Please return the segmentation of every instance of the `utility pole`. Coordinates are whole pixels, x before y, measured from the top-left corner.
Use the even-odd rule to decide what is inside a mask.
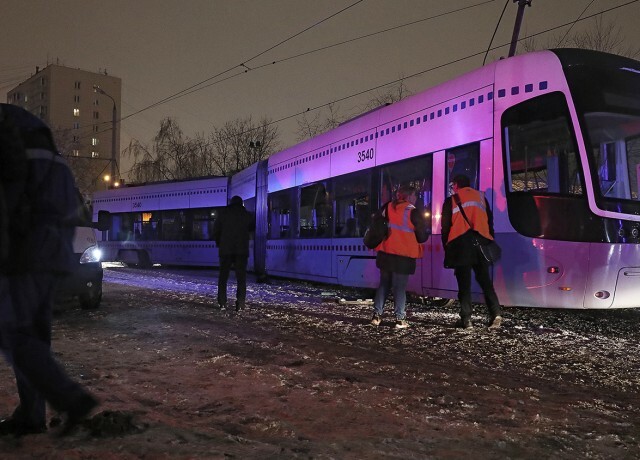
[[[525,6],[531,6],[532,0],[513,0],[514,3],[518,3],[518,9],[515,23],[510,47],[508,57],[511,57],[515,55],[519,34],[520,29],[523,17],[524,11]]]

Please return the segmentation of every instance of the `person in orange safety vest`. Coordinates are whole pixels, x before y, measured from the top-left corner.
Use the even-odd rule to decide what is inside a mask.
[[[374,299],[374,313],[370,324],[377,327],[380,323],[385,301],[392,289],[394,301],[396,322],[394,328],[401,329],[408,327],[405,310],[406,300],[406,288],[410,274],[415,273],[416,265],[416,260],[422,258],[423,252],[422,244],[428,239],[429,231],[424,216],[415,208],[416,196],[416,189],[411,186],[401,186],[396,194],[396,199],[388,203],[383,208],[388,218],[389,235],[377,248],[376,266],[380,269],[380,283]]]
[[[473,328],[471,317],[472,313],[471,292],[471,271],[475,272],[475,277],[483,292],[490,316],[489,328],[498,328],[502,322],[501,309],[489,272],[489,266],[480,255],[478,250],[474,243],[474,235],[482,242],[494,239],[493,216],[489,204],[484,194],[470,187],[470,179],[464,175],[457,175],[452,179],[454,195],[447,198],[443,204],[442,215],[442,242],[445,252],[444,264],[446,268],[453,268],[458,283],[458,297],[460,304],[460,319],[456,325],[463,328]],[[456,201],[457,196],[469,223],[464,218]]]

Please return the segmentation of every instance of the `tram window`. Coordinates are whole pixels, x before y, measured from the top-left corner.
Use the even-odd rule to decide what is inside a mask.
[[[184,211],[162,211],[161,218],[161,239],[165,241],[179,241],[187,239],[186,230],[186,220]]]
[[[211,241],[212,237],[213,227],[218,214],[218,210],[214,208],[208,208],[204,209],[194,209],[191,213],[192,228],[191,239],[198,241]]]
[[[480,156],[480,147],[479,143],[474,143],[446,150],[447,165],[446,178],[445,184],[447,184],[446,196],[451,196],[453,193],[452,184],[451,182],[454,177],[461,174],[466,176],[470,179],[471,187],[479,189],[478,175]]]
[[[123,214],[112,214],[112,225],[108,237],[110,241],[129,241],[133,239],[134,215],[122,213]]]
[[[507,110],[502,117],[503,136],[506,160],[509,170],[509,179],[507,183],[511,192],[545,193],[571,195],[583,195],[583,187],[577,150],[567,112],[566,102],[562,93],[557,92],[529,100]]]
[[[334,179],[333,186],[335,197],[335,235],[338,237],[362,237],[368,226],[371,213],[371,170],[338,177]]]
[[[400,187],[406,185],[415,186],[417,199],[415,204],[416,208],[425,213],[428,220],[428,227],[431,227],[432,180],[433,174],[433,159],[431,155],[425,155],[420,157],[388,165],[382,168],[381,181],[381,200],[383,204],[395,198],[395,194]]]
[[[159,225],[160,223],[160,211],[153,212],[143,212],[134,214],[134,238],[137,240],[156,240],[160,239]]]
[[[329,192],[325,182],[321,182],[307,186],[301,188],[300,196],[299,229],[299,237],[330,237],[332,228],[332,204]]]
[[[593,148],[593,157],[597,166],[598,182],[601,195],[606,198],[615,198],[631,200],[638,200],[640,185],[640,135],[640,118],[627,115],[588,114],[585,116]],[[621,138],[620,133],[627,133],[633,130],[636,137]]]
[[[292,198],[292,194],[291,190],[285,190],[268,195],[268,214],[269,216],[268,229],[269,239],[289,238],[291,235],[291,220]]]

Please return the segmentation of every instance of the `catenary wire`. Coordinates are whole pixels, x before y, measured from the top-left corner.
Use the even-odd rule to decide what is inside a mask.
[[[267,123],[266,126],[276,124],[312,111],[317,110],[342,101],[391,85],[400,81],[416,77],[432,71],[437,70],[481,55],[487,51],[481,51],[423,70],[402,78],[390,81],[384,83],[325,103],[309,108]],[[528,35],[519,39],[518,42],[568,26],[577,22],[586,20],[602,14],[608,13],[617,9],[625,7],[638,2],[639,0],[632,0],[627,2],[572,21]],[[488,51],[496,50],[509,45],[511,43],[504,43],[490,48]],[[135,114],[120,119],[123,120]],[[238,134],[244,134],[250,130]],[[227,79],[232,77],[225,77]]]
[[[417,20],[350,39],[301,53],[268,63],[249,68],[243,64],[231,68],[217,74],[201,82],[172,95],[124,117],[123,120],[136,115],[141,112],[157,106],[177,99],[182,97],[242,75],[255,70],[274,65],[287,61],[332,48],[395,30],[420,23],[479,6],[489,3],[493,3],[496,0],[485,0],[485,1],[432,16]],[[242,67],[242,70],[232,75],[216,81],[204,86],[199,86],[235,69],[237,67]]]
[[[559,47],[566,38],[572,29],[573,27],[586,11],[594,2],[596,0],[591,0],[590,2],[583,10],[577,18],[571,25],[567,30],[564,35],[557,44],[556,46]]]
[[[291,56],[285,58],[249,68],[244,66],[242,70],[210,83],[204,86],[200,86],[206,82],[221,76],[237,67],[243,66],[245,64],[230,68],[179,92],[165,98],[144,108],[120,118],[118,122],[123,121],[151,108],[169,102],[240,76],[244,75],[250,70],[257,70],[318,52],[388,32],[462,11],[489,3],[493,3],[496,0],[486,0],[484,1],[435,15],[416,20],[396,26],[388,28],[322,47],[311,50]],[[267,51],[256,54],[253,58],[246,61],[248,62],[264,54]],[[81,139],[89,137],[93,133],[88,133],[80,136]],[[97,125],[105,125],[111,122],[102,122]],[[334,16],[345,10],[346,8],[332,15]],[[326,18],[318,23],[325,21],[330,18]],[[275,48],[275,45],[269,49]],[[352,4],[349,8],[356,4]],[[300,35],[301,32],[295,35]]]
[[[506,1],[501,14],[499,18],[488,46],[488,48],[483,59],[483,61],[482,65],[484,65],[490,49],[496,34],[507,7],[510,2],[510,0],[506,0]]]
[[[223,71],[189,87],[135,112],[121,119],[126,119],[139,113],[145,111],[170,100],[211,80],[221,76],[239,67],[248,69],[246,64],[294,38],[302,34],[336,16],[364,1],[365,0],[357,0],[357,1],[337,12],[319,21],[297,33],[258,53],[252,57],[243,61],[239,64],[233,66]]]

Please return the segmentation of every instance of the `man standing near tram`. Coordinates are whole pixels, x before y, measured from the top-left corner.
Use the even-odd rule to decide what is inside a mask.
[[[483,292],[490,316],[489,328],[499,328],[502,320],[500,304],[489,273],[489,264],[483,259],[474,243],[474,239],[477,234],[479,239],[490,240],[494,239],[493,215],[488,202],[484,194],[470,187],[470,179],[465,175],[456,175],[452,180],[454,195],[447,198],[443,204],[442,215],[442,242],[445,252],[444,264],[446,268],[453,268],[458,283],[458,297],[460,304],[460,319],[456,326],[468,329],[473,327],[471,320],[472,311],[471,294],[471,271],[475,272],[475,277]],[[463,208],[464,216],[459,208]]]
[[[237,285],[235,310],[240,311],[245,307],[246,295],[246,273],[249,251],[250,233],[255,230],[255,215],[245,209],[243,199],[239,196],[232,196],[229,205],[221,210],[218,217],[215,221],[213,231],[213,237],[219,250],[220,267],[217,298],[219,309],[227,309],[227,283],[232,265],[235,271]]]

